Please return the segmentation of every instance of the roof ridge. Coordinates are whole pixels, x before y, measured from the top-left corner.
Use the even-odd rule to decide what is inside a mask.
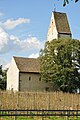
[[[23,57],[13,56],[13,58],[17,58],[28,59],[40,59],[38,58],[33,58]]]
[[[63,12],[58,11],[60,12],[53,11],[51,12],[56,13],[66,14],[67,13]]]

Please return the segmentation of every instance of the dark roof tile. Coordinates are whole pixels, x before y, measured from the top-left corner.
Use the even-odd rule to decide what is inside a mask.
[[[66,13],[54,12],[53,12],[56,25],[58,33],[62,33],[71,34],[70,28],[69,25]]]
[[[17,57],[13,57],[20,72],[28,72],[39,73],[40,71],[40,66],[39,59],[37,58],[29,58]]]

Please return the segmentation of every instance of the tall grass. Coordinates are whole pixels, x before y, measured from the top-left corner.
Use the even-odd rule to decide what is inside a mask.
[[[56,92],[14,92],[16,93],[9,91],[0,91],[0,109],[48,109],[46,110],[51,109],[57,110],[58,108],[59,110],[62,109],[76,109],[74,110],[80,109],[80,94],[72,94],[68,93]]]

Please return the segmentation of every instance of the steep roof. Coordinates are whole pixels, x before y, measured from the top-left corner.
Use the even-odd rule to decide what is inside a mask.
[[[56,25],[56,26],[58,33],[65,33],[63,34],[67,33],[65,34],[71,34],[71,33],[68,21],[66,13],[54,12],[53,12]]]
[[[40,71],[40,66],[39,59],[35,58],[29,58],[17,57],[13,57],[20,72],[26,72],[39,73]]]

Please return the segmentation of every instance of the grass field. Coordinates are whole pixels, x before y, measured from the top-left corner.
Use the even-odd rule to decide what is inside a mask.
[[[18,117],[15,119],[13,118],[15,117],[0,117],[0,120],[41,120],[43,119],[40,117],[29,118],[25,117]],[[48,118],[44,118],[44,120],[80,120],[80,117],[76,118],[78,117],[67,117],[69,118],[63,117],[46,117]]]
[[[16,120],[35,120],[33,118],[21,117],[17,117]],[[15,120],[15,118],[14,117],[10,118],[12,117],[1,117],[0,120]]]
[[[9,91],[11,92],[7,91],[0,91],[0,109],[4,109],[3,108],[7,110],[8,109],[55,109],[53,110],[61,109],[59,110],[63,109],[67,110],[68,109],[72,109],[76,110],[76,109],[80,110],[80,94],[72,94],[68,93],[56,92],[14,92],[16,93]]]

